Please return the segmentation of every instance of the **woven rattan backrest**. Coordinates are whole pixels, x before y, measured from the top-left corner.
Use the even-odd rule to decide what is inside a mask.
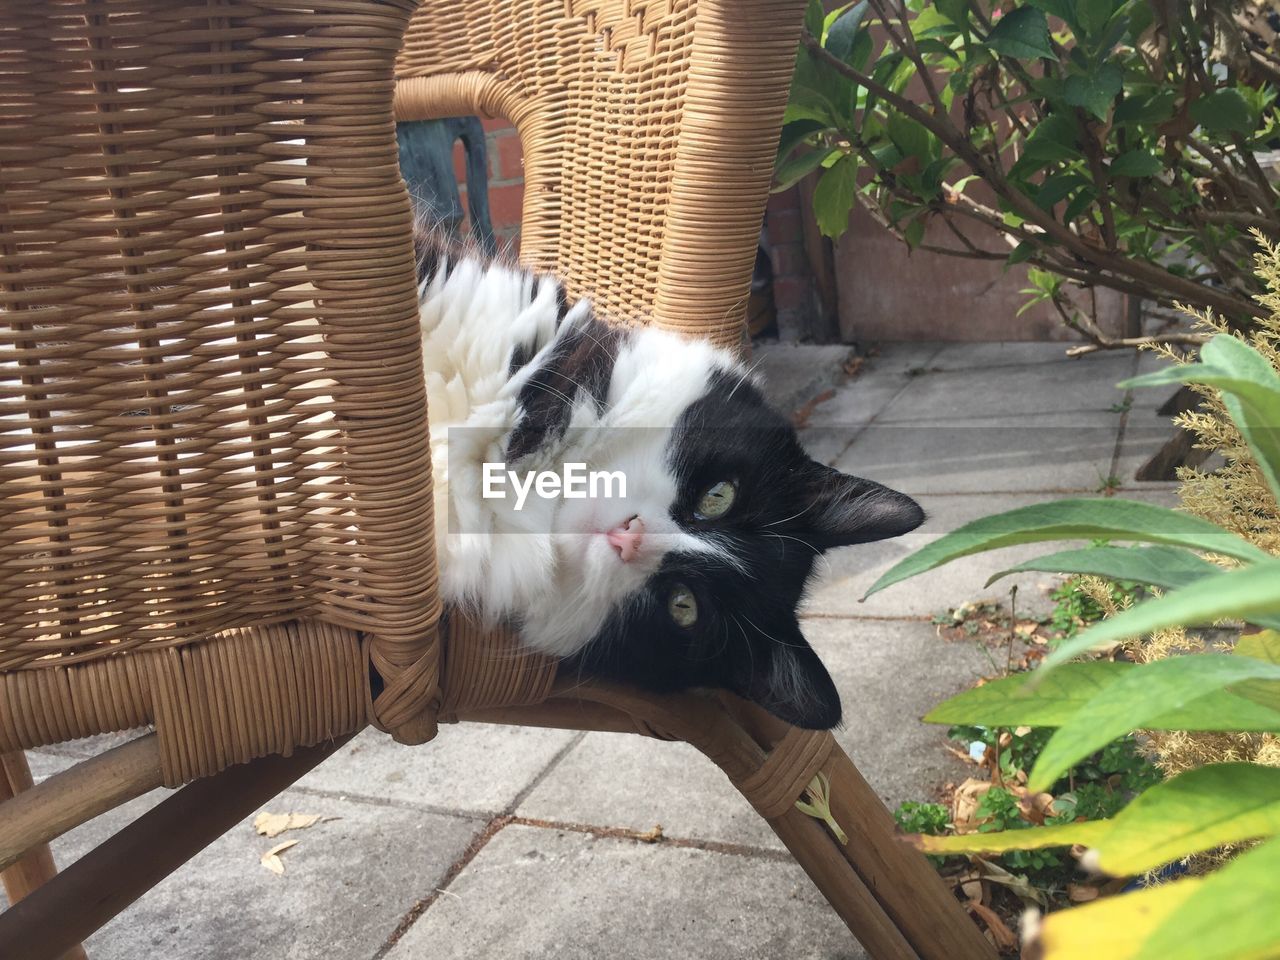
[[[393,65],[413,0],[321,0],[309,4],[94,0],[13,2],[0,5],[0,677],[0,750],[157,717],[164,696],[181,701],[200,682],[204,701],[225,695],[205,674],[215,670],[228,687],[262,684],[263,714],[297,713],[274,722],[278,736],[255,737],[255,717],[207,715],[210,730],[243,726],[230,757],[289,747],[294,726],[325,736],[362,720],[366,685],[347,643],[337,661],[263,658],[274,633],[242,646],[258,651],[239,661],[234,642],[222,645],[206,664],[153,657],[141,665],[121,653],[173,649],[251,625],[318,622],[361,633],[392,687],[401,668],[417,670],[393,721],[404,724],[432,692],[433,677],[416,667],[430,650],[437,613],[426,423],[406,193],[399,179],[392,113]],[[314,681],[344,703],[315,705],[296,689]],[[183,777],[218,765],[213,760],[183,766]],[[154,663],[178,664],[157,680]],[[30,676],[46,671],[51,679],[37,689]]]
[[[403,120],[478,112],[510,118],[520,132],[526,160],[521,259],[554,267],[580,292],[590,295],[617,317],[643,319],[732,346],[739,344],[757,241],[794,59],[803,4],[794,0],[425,0],[414,15],[398,65],[397,116]]]

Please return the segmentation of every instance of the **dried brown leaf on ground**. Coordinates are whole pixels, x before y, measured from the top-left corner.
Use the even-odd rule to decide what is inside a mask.
[[[278,876],[284,874],[285,868],[279,854],[296,845],[299,841],[294,839],[285,841],[273,847],[261,856],[260,861],[264,867]]]
[[[805,427],[817,406],[835,397],[835,390],[829,389],[814,397],[793,412],[791,417],[793,425],[797,430]]]
[[[952,819],[957,835],[977,832],[979,824],[977,809],[982,797],[993,785],[991,781],[968,778],[957,787],[952,798]]]
[[[1014,874],[993,862],[975,856],[970,859],[985,876],[986,880],[1001,884],[1009,889],[1027,904],[1034,903],[1046,907],[1048,902],[1044,892],[1032,885],[1026,876]]]
[[[967,908],[981,918],[994,939],[996,945],[1001,951],[1016,949],[1018,941],[1016,936],[994,910],[978,902],[970,900],[966,903]]]
[[[1100,894],[1099,888],[1088,884],[1069,883],[1066,888],[1067,895],[1070,900],[1075,903],[1089,902],[1098,898]]]
[[[273,813],[263,810],[253,821],[254,828],[261,835],[272,839],[285,831],[309,828],[324,819],[322,815],[318,814],[282,813]]]

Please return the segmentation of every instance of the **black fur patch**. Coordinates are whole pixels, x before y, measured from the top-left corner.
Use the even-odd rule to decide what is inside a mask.
[[[600,410],[604,408],[622,333],[591,316],[575,322],[572,329],[560,332],[549,355],[532,374],[517,396],[522,416],[509,437],[506,454],[508,463],[515,462],[549,440],[563,435],[568,426],[574,404],[583,396],[591,398]]]

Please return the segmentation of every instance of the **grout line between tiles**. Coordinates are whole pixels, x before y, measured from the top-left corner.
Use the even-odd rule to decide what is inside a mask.
[[[916,377],[907,377],[902,386],[890,396],[868,420],[859,426],[850,438],[848,442],[837,454],[826,461],[826,466],[834,466],[854,444],[877,420],[881,413],[914,384],[920,378]],[[945,348],[946,344],[940,344],[924,363],[932,362]],[[856,383],[855,377],[850,383]]]
[[[520,791],[504,811],[505,815],[514,815],[520,804],[540,785],[574,748],[578,746],[585,738],[588,732],[584,730],[578,732],[554,754],[543,769]]]
[[[450,865],[439,885],[426,897],[416,902],[406,913],[389,936],[374,954],[371,960],[382,960],[413,925],[448,889],[450,885],[496,834],[509,824],[525,822],[525,818],[516,818],[512,812],[543,782],[571,750],[585,739],[587,731],[579,731],[557,751],[538,774],[532,778],[526,786],[519,791],[502,813],[487,820],[484,827],[473,839],[461,856]],[[433,812],[476,819],[476,815],[436,808]],[[426,810],[428,806],[397,803],[388,803],[397,806],[404,805]]]
[[[382,960],[417,921],[441,896],[448,892],[449,887],[496,834],[514,818],[501,814],[489,820],[483,829],[474,836],[460,857],[449,866],[439,884],[429,895],[415,903],[405,914],[383,943],[372,955],[371,960]]]
[[[668,846],[683,849],[695,849],[725,855],[782,862],[794,862],[794,856],[788,851],[746,844],[687,837],[675,837],[663,835],[654,838],[642,832],[620,827],[605,827],[589,824],[522,817],[517,816],[510,819],[510,825],[579,833],[596,837],[658,847]]]
[[[1121,402],[1124,406],[1120,419],[1108,477],[1120,480],[1118,473],[1123,445],[1134,396],[1133,389],[1125,390],[1124,396]],[[1129,373],[1130,379],[1138,374],[1139,352],[1135,350]],[[1120,486],[1115,492],[1124,486],[1122,481]]]

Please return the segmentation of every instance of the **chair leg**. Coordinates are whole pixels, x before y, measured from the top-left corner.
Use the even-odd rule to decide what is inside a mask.
[[[923,855],[896,838],[897,826],[887,809],[837,742],[827,734],[822,750],[822,765],[808,768],[825,775],[828,783],[828,799],[833,818],[847,836],[847,843],[840,843],[825,826],[821,828],[829,847],[836,849],[875,897],[897,930],[909,941],[921,960],[993,960],[998,954]],[[797,769],[801,751],[820,742],[739,698],[726,696],[721,699],[736,722],[769,752],[767,770],[783,771]],[[787,798],[788,815],[795,813],[794,798]],[[776,821],[770,823],[781,837]]]
[[[289,757],[272,756],[228,768],[215,776],[188,784],[0,915],[0,943],[5,944],[4,960],[51,960],[59,958],[262,804],[293,783],[352,738],[348,736],[296,751]]]
[[[54,877],[57,871],[51,850],[46,842],[32,848],[21,858],[5,869],[0,874],[10,905],[18,903]],[[0,754],[0,804],[33,787],[34,782],[23,751],[16,752]],[[86,960],[86,955],[80,944],[74,944],[62,954],[60,960]]]

